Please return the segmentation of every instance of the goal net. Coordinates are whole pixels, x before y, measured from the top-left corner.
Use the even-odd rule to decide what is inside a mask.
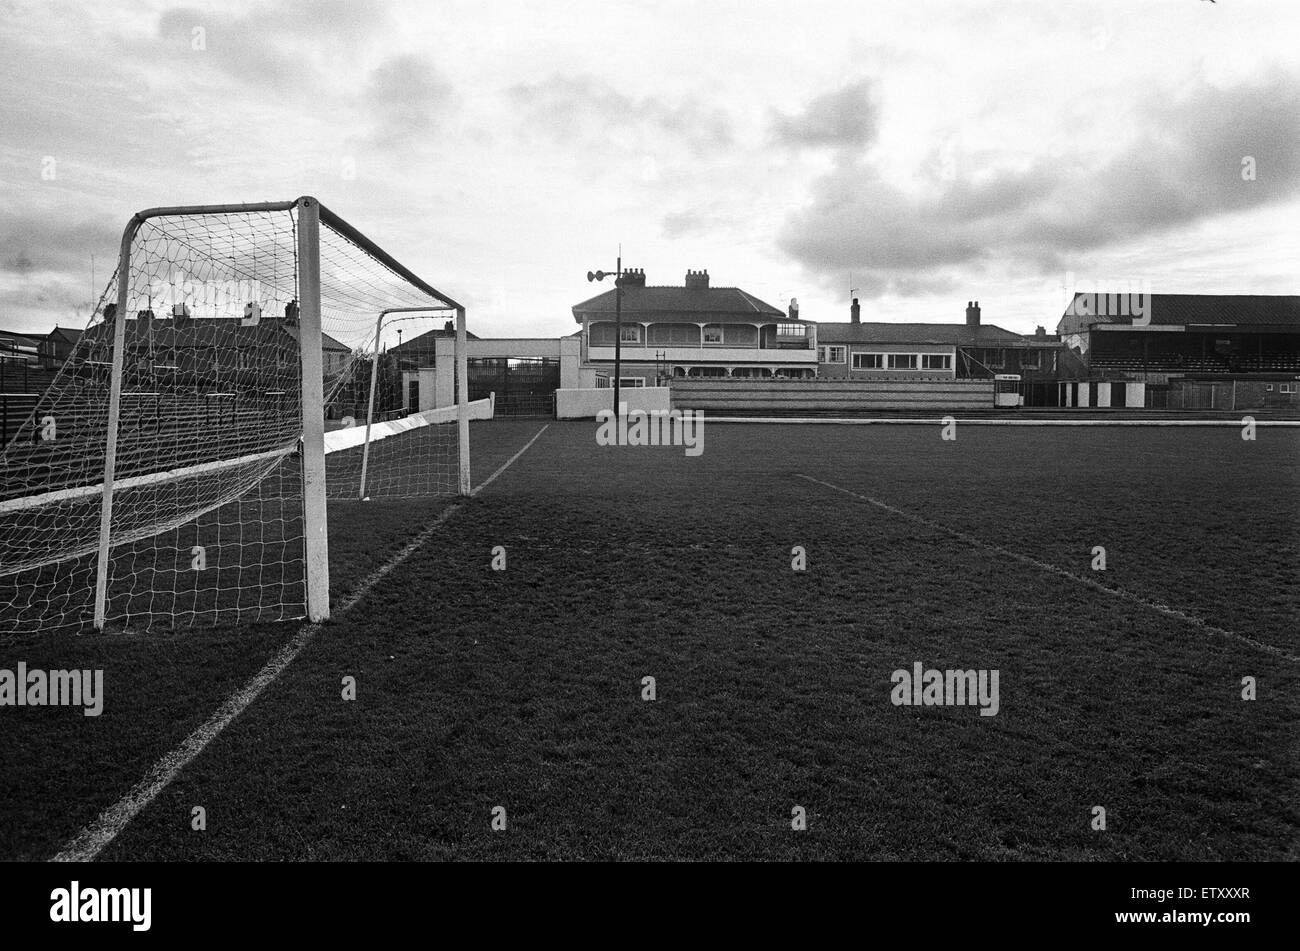
[[[464,308],[426,283],[313,198],[293,202],[152,210],[135,215],[124,233],[118,268],[77,345],[28,420],[4,448],[0,502],[0,636],[64,628],[143,629],[205,623],[243,623],[329,616],[327,504],[356,505],[359,499],[468,493],[468,407],[464,383]],[[454,358],[444,367],[423,367],[416,342],[427,333],[455,338]],[[416,333],[398,346],[402,327]]]

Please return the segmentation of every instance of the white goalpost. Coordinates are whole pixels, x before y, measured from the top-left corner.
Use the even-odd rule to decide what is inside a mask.
[[[371,485],[368,480],[371,443],[403,431],[409,431],[415,427],[391,425],[380,431],[375,425],[377,381],[380,373],[381,347],[377,343],[371,351],[370,373],[357,495],[362,500],[369,498],[367,492]],[[383,341],[386,321],[391,328],[392,322],[387,320],[394,315],[435,314],[454,310],[456,315],[454,332],[455,374],[458,381],[464,381],[466,372],[466,328],[463,308],[414,307],[391,307],[380,311],[376,321],[374,341]],[[458,440],[468,444],[468,422],[472,411],[468,407],[468,386],[456,389],[455,406],[468,408],[463,418],[457,413]],[[470,474],[467,453],[458,467],[458,487],[460,495],[468,495],[470,491]],[[444,414],[421,412],[418,406],[413,409],[416,426],[445,422]],[[341,445],[345,440],[336,440],[336,445]]]
[[[420,278],[312,197],[285,202],[158,208],[135,214],[123,233],[118,268],[74,351],[0,458],[0,636],[60,629],[144,628],[227,621],[237,623],[329,617],[328,501],[469,494],[469,419],[484,413],[467,402],[464,307]],[[455,402],[424,413],[408,406],[402,380],[427,370],[384,343],[387,316],[455,313]],[[344,428],[359,412],[359,392],[367,392],[363,423]]]

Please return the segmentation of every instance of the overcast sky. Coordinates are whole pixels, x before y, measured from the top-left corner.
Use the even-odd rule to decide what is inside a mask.
[[[655,284],[680,284],[687,269],[708,268],[715,285],[737,285],[781,308],[796,296],[806,319],[847,320],[851,280],[868,320],[962,320],[966,300],[980,298],[985,321],[1023,332],[1056,324],[1067,288],[1140,282],[1154,292],[1297,293],[1300,252],[1300,4],[1291,0],[1053,2],[563,2],[284,0],[185,4],[0,0],[0,329],[40,331],[87,322],[93,253],[100,291],[127,217],[148,206],[318,197],[421,275],[468,305],[471,329],[483,336],[557,335],[575,330],[569,307],[601,290],[585,282],[586,270],[613,267],[618,249]],[[1242,176],[1245,157],[1254,158],[1254,181]]]

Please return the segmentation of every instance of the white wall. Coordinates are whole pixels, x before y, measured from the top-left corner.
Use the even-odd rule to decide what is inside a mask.
[[[608,388],[572,389],[560,389],[556,391],[556,401],[557,419],[595,419],[597,412],[603,409],[613,409],[613,387]],[[620,389],[620,399],[627,405],[629,410],[666,411],[671,408],[670,389],[666,387],[629,387]]]
[[[585,379],[582,369],[581,352],[581,339],[577,337],[564,337],[559,339],[560,349],[560,388],[583,388],[594,387],[595,378],[593,371],[589,380]]]
[[[422,368],[415,371],[402,371],[401,393],[402,407],[412,412],[423,412],[434,408],[438,405],[444,405],[435,402],[435,390],[437,373],[431,368]],[[418,380],[420,406],[412,407],[408,405],[409,395],[409,383],[414,380]]]

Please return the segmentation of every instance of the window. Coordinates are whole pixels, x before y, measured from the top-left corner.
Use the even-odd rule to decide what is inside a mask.
[[[846,357],[846,348],[843,346],[827,346],[822,348],[822,362],[844,364]]]
[[[1020,361],[1020,365],[1022,369],[1039,369],[1041,366],[1041,352],[1037,350],[1026,350],[1021,352]]]
[[[634,325],[621,327],[620,341],[624,343],[638,343],[640,340],[640,330],[639,326]]]
[[[1278,393],[1289,394],[1297,392],[1295,384],[1283,383],[1279,384]]]
[[[976,352],[976,360],[981,363],[990,368],[1000,368],[1004,366],[1003,354],[1001,350],[997,349],[984,349]]]
[[[780,337],[797,337],[801,338],[806,336],[806,325],[783,323],[778,325],[776,334]]]
[[[619,377],[620,388],[641,388],[645,386],[645,377]]]
[[[723,343],[723,331],[721,327],[716,325],[706,326],[703,331],[703,342],[706,344],[719,344]]]
[[[915,370],[917,366],[917,354],[889,354],[889,368],[903,370]]]
[[[1273,385],[1271,384],[1266,384],[1265,387],[1265,391],[1268,392],[1272,392],[1273,390]]]
[[[922,368],[928,370],[951,370],[951,355],[947,354],[924,354],[922,357]]]
[[[862,370],[879,369],[883,368],[883,354],[877,353],[854,353],[852,356],[852,369],[857,370]]]

